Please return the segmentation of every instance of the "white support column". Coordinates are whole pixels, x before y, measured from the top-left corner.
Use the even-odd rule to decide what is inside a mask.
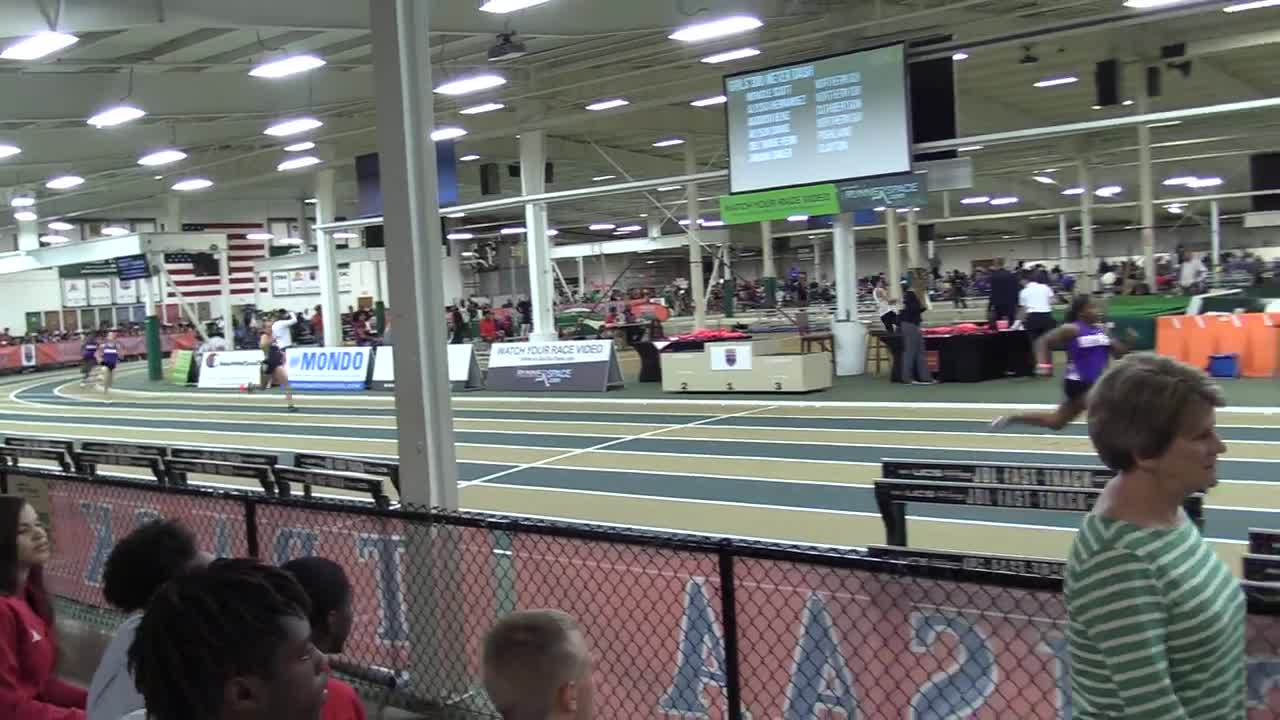
[[[762,278],[776,278],[776,270],[773,249],[773,236],[772,225],[770,221],[760,222],[761,236]]]
[[[689,263],[689,277],[690,291],[694,305],[694,330],[700,330],[706,328],[706,305],[702,261],[702,249],[698,238],[699,231],[698,184],[691,182],[686,185],[686,218],[689,224],[685,227],[688,241]],[[695,175],[698,169],[696,151],[693,141],[688,141],[685,146],[685,170],[687,175]]]
[[[29,251],[38,250],[40,246],[39,240],[40,234],[38,221],[17,221],[17,227],[18,231],[17,238],[17,249],[21,251]],[[39,213],[37,207],[33,206],[28,210]]]
[[[900,282],[902,274],[901,261],[901,255],[899,247],[899,229],[896,211],[892,208],[887,208],[884,212],[884,221],[886,228],[887,278],[886,283],[890,297],[897,300],[901,300],[902,294]]]
[[[441,347],[447,334],[441,304],[443,297],[437,172],[434,147],[428,136],[434,124],[428,13],[432,4],[408,0],[370,0],[370,13],[374,40],[375,98],[378,109],[376,134],[381,163],[389,257],[397,258],[389,267],[391,321],[395,340],[396,416],[402,485],[401,498],[406,504],[458,508],[457,470],[446,356]],[[451,691],[459,678],[435,678],[432,683]]]
[[[1210,207],[1211,258],[1213,271],[1215,275],[1221,273],[1221,236],[1220,213],[1220,204],[1218,200],[1210,200]]]
[[[181,197],[176,194],[170,194],[166,196],[166,215],[162,227],[162,231],[173,233],[181,232],[182,225],[181,220]]]
[[[384,290],[385,286],[384,277],[386,272],[385,263],[382,261],[374,261],[374,271],[375,293],[374,299],[375,303],[380,301],[386,304],[387,300]]]
[[[230,275],[230,245],[228,240],[219,254],[219,268],[220,312],[223,322],[223,336],[229,347],[233,346],[234,340]]]
[[[584,256],[580,255],[577,258],[577,290],[580,301],[585,296],[586,288],[585,266]]]
[[[906,235],[908,267],[912,269],[922,267],[920,254],[919,228],[915,209],[908,210],[906,221]]]
[[[1087,161],[1081,160],[1078,164],[1078,184],[1084,190],[1080,196],[1081,238],[1081,255],[1084,266],[1083,288],[1086,295],[1096,290],[1095,281],[1097,265],[1093,245],[1093,226],[1092,207],[1093,189]]]
[[[927,256],[930,261],[934,260],[936,257],[936,245],[935,240],[931,239],[927,243]]]
[[[1069,246],[1068,219],[1065,213],[1058,215],[1059,263],[1059,267],[1066,260],[1069,254]]]
[[[457,248],[452,248],[452,254],[447,254],[442,246],[441,251],[442,273],[444,300],[444,306],[459,304],[464,298],[465,294],[463,286],[461,257]]]
[[[857,284],[855,238],[852,214],[843,213],[835,216],[833,224],[833,260],[835,271],[836,308],[832,325],[834,340],[836,375],[841,376],[859,375],[864,371],[865,359],[865,331],[857,317]]]
[[[812,240],[812,247],[814,274],[812,281],[822,283],[822,245],[823,239],[820,234]]]
[[[341,346],[343,342],[341,315],[337,277],[337,264],[335,258],[335,242],[332,233],[315,231],[313,241],[317,248],[317,257],[323,327],[323,344],[327,346]],[[317,172],[315,178],[315,213],[317,224],[332,222],[335,214],[335,170],[324,169]]]
[[[657,213],[650,213],[650,217],[646,218],[647,230],[647,237],[651,239],[656,239],[662,236],[663,217]]]
[[[1155,292],[1157,285],[1155,259],[1155,234],[1154,193],[1150,126],[1146,123],[1139,123],[1138,128],[1139,163],[1138,167],[1140,196],[1139,203],[1141,232],[1145,281],[1151,292]],[[1137,111],[1141,115],[1149,112],[1150,100],[1146,91],[1146,84],[1143,80],[1139,85],[1141,89],[1138,94]]]
[[[555,296],[550,254],[550,244],[547,232],[547,214],[545,204],[534,203],[525,206],[527,251],[530,285],[530,302],[532,306],[533,324],[530,341],[550,342],[558,339],[554,318],[554,306]],[[522,131],[519,141],[522,191],[524,195],[541,194],[545,191],[546,135],[544,130]]]

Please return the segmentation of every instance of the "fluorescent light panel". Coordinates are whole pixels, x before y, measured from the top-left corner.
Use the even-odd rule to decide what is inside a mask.
[[[1062,195],[1072,196],[1084,194],[1084,188],[1080,187],[1074,187],[1066,189],[1062,192]]]
[[[21,210],[14,213],[14,220],[21,222],[35,222],[38,218],[37,213],[25,210]]]
[[[301,152],[313,149],[316,147],[315,142],[306,141],[293,144],[283,147],[284,151],[289,152]]]
[[[11,198],[9,203],[11,207],[29,207],[34,206],[36,202],[35,198],[27,196],[17,196],[12,198]]]
[[[1054,179],[1043,175],[1036,175],[1031,177],[1035,181],[1042,184],[1057,184]]]
[[[500,110],[506,107],[503,103],[487,103],[463,109],[458,112],[464,115],[473,115],[486,113]]]
[[[436,141],[441,141],[455,139],[464,136],[468,134],[466,130],[458,127],[444,127],[435,129],[430,135],[431,140]]]
[[[47,227],[51,230],[62,232],[73,230],[75,226],[69,223],[62,221],[55,221],[48,223]]]
[[[743,33],[761,27],[764,23],[757,18],[747,15],[734,15],[714,20],[690,25],[680,29],[668,37],[673,40],[692,43]]]
[[[629,225],[617,228],[618,231],[626,233],[637,232],[644,229],[641,225]]]
[[[1010,196],[998,197],[991,199],[989,204],[996,206],[1001,206],[1015,204],[1019,202],[1019,198]]]
[[[961,199],[960,202],[963,205],[969,205],[984,204],[990,202],[991,198],[988,196],[975,196]]]
[[[145,110],[129,105],[119,105],[101,112],[89,118],[87,123],[98,128],[111,127],[123,124],[140,118],[146,115]]]
[[[724,226],[725,222],[721,220],[707,220],[703,221],[699,221],[699,224],[704,227],[717,227]]]
[[[56,177],[50,180],[46,184],[47,188],[56,190],[69,189],[84,183],[84,179],[78,176],[70,175]]]
[[[64,33],[52,32],[41,32],[26,37],[6,47],[0,54],[0,59],[15,60],[34,60],[75,44],[79,40],[76,36]]]
[[[478,8],[482,11],[497,14],[505,14],[544,4],[550,0],[487,0]]]
[[[1197,178],[1187,184],[1187,187],[1194,188],[1216,187],[1223,184],[1223,179],[1219,177],[1212,177],[1210,178]]]
[[[457,232],[453,233],[450,233],[446,236],[448,240],[470,240],[474,238],[474,234],[466,232]]]
[[[952,61],[961,61],[969,59],[970,56],[964,52],[957,52],[952,55]]]
[[[618,98],[601,101],[585,106],[585,109],[589,111],[601,111],[615,108],[625,106],[630,104],[628,100]]]
[[[302,156],[283,161],[277,165],[277,171],[288,171],[307,167],[319,164],[323,161],[314,156]]]
[[[64,236],[56,235],[48,235],[39,237],[39,241],[49,244],[57,245],[69,243],[70,239]]]
[[[1034,83],[1034,87],[1041,88],[1045,88],[1073,84],[1078,82],[1079,78],[1075,76],[1067,76],[1063,77],[1049,78]]]
[[[471,162],[477,160],[479,160],[481,156],[474,154],[468,154],[470,155],[465,155],[459,158],[459,162]]]
[[[685,143],[685,140],[677,138],[672,138],[653,143],[652,146],[659,148],[677,146]]]
[[[589,226],[588,229],[592,231],[598,231],[613,230],[617,227],[615,224],[605,223],[597,223]]]
[[[716,96],[697,100],[691,102],[690,105],[696,107],[707,107],[727,103],[727,97],[723,95]]]
[[[140,158],[138,164],[144,166],[159,166],[182,160],[188,157],[183,151],[169,149],[153,152]]]
[[[761,54],[760,50],[753,48],[742,48],[715,54],[702,58],[701,62],[707,64],[717,64],[756,56]]]
[[[809,220],[809,215],[792,215],[787,218],[787,221],[792,222],[805,222]]]
[[[494,74],[483,74],[450,81],[435,88],[436,93],[453,96],[459,96],[494,88],[499,87],[506,84],[507,80],[501,76]]]
[[[1280,0],[1257,0],[1255,1],[1236,4],[1223,8],[1223,12],[1230,13],[1243,12],[1245,11],[1280,6]]]
[[[0,145],[0,158],[9,157],[21,153],[21,149],[12,145]]]
[[[207,179],[199,178],[194,178],[180,181],[174,184],[171,189],[178,191],[190,191],[208,188],[212,186],[213,182]]]
[[[527,232],[527,229],[524,227],[507,227],[499,230],[500,235],[512,235],[523,234]]]
[[[264,78],[279,78],[315,69],[325,65],[326,61],[314,55],[306,54],[301,54],[281,58],[260,64],[250,70],[249,75]]]
[[[308,131],[321,127],[324,124],[316,118],[308,117],[286,120],[278,123],[267,128],[264,133],[271,136],[282,137]]]
[[[130,234],[131,230],[120,226],[105,226],[100,231],[103,236],[113,237]]]

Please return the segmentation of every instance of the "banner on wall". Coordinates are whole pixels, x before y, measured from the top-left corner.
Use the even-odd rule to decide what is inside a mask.
[[[274,271],[271,277],[271,291],[274,296],[302,295],[320,294],[320,282],[317,268],[308,270]],[[351,271],[349,267],[345,268],[340,267],[337,271],[338,292],[343,293],[351,291]]]
[[[90,305],[113,305],[113,285],[114,279],[109,277],[95,277],[87,279],[88,287],[88,301]]]
[[[213,389],[239,388],[243,386],[255,386],[261,381],[262,363],[265,355],[260,351],[207,352],[202,356],[198,376],[198,388]]]
[[[533,343],[496,343],[491,348],[486,384],[489,389],[545,392],[566,391],[605,391],[623,384],[613,343],[609,340]]]
[[[128,280],[121,280],[118,278],[114,280],[115,288],[115,298],[117,304],[133,304],[139,302],[138,287],[138,281]]]
[[[80,278],[67,278],[62,280],[62,305],[65,307],[84,307],[88,305],[88,291],[87,280]]]
[[[372,347],[292,347],[286,353],[289,382],[295,389],[308,390],[364,390],[372,367]]]
[[[454,389],[481,389],[484,385],[484,379],[474,352],[474,346],[470,344],[451,344],[447,346],[448,352],[448,379]],[[393,346],[379,346],[376,350],[371,384],[373,389],[384,390],[395,390],[394,351]]]

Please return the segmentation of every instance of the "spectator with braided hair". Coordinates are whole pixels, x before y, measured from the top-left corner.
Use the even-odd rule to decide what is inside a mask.
[[[310,621],[313,643],[324,653],[334,655],[342,654],[354,620],[352,588],[343,568],[334,561],[320,557],[303,557],[286,562],[282,567],[296,579],[306,593],[311,604]],[[358,695],[351,686],[331,676],[327,685],[327,697],[322,720],[366,720],[366,713]]]
[[[328,673],[326,657],[311,643],[310,604],[305,592],[288,572],[249,560],[215,560],[206,571],[176,577],[156,592],[148,605],[129,653],[129,666],[146,703],[146,711],[129,716],[130,720],[288,720],[320,720]]]
[[[211,558],[198,550],[195,536],[184,524],[168,520],[156,520],[141,525],[115,545],[107,559],[103,576],[103,594],[108,603],[129,615],[117,629],[95,672],[89,689],[88,720],[115,720],[144,707],[144,702],[127,670],[127,654],[147,602],[162,585],[173,577],[207,565]]]

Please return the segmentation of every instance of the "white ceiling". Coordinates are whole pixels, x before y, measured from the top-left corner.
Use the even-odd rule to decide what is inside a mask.
[[[1093,64],[1116,57],[1128,64],[1128,92],[1136,92],[1140,73],[1167,43],[1250,37],[1255,46],[1195,56],[1189,78],[1166,69],[1164,95],[1151,102],[1155,111],[1280,95],[1280,56],[1271,40],[1280,40],[1280,8],[1228,15],[1220,11],[1226,2],[1190,2],[1163,13],[1128,11],[1119,0],[560,0],[505,17],[478,12],[479,0],[432,2],[432,45],[436,83],[490,66],[484,56],[498,32],[516,31],[533,52],[499,67],[510,83],[501,89],[457,98],[436,97],[437,123],[466,127],[458,154],[479,153],[485,162],[515,163],[521,129],[545,127],[557,176],[551,190],[588,186],[595,176],[610,174],[652,178],[683,173],[683,148],[655,149],[653,141],[674,135],[695,141],[701,168],[725,168],[723,107],[692,108],[690,100],[719,93],[721,75],[890,40],[935,41],[912,55],[925,58],[964,49],[971,57],[955,65],[961,136],[1119,116],[1137,107],[1093,110]],[[326,125],[311,135],[322,158],[339,168],[340,211],[354,212],[353,156],[375,150],[372,50],[366,2],[354,0],[65,0],[58,18],[52,0],[11,0],[0,6],[0,28],[15,37],[56,25],[82,38],[74,47],[35,62],[0,61],[0,141],[20,145],[23,154],[0,161],[0,192],[35,187],[43,216],[135,217],[159,214],[174,178],[196,175],[212,178],[216,188],[184,197],[189,206],[242,207],[248,220],[312,194],[309,173],[276,173],[284,143],[261,133],[274,120],[304,111],[322,118]],[[1030,179],[1031,172],[1054,166],[1063,185],[1075,182],[1068,169],[1081,157],[1093,164],[1095,184],[1122,184],[1122,199],[1136,199],[1136,131],[1130,128],[1083,137],[998,146],[974,153],[980,194],[1015,194],[1024,199],[1017,209],[1062,207],[1074,201]],[[1157,180],[1176,174],[1220,174],[1226,191],[1248,190],[1247,154],[1280,147],[1280,122],[1264,111],[1199,120],[1154,130]],[[552,223],[569,231],[592,220],[635,221],[642,212],[657,212],[643,195],[625,195],[551,206]],[[765,28],[749,35],[690,46],[666,39],[672,30],[697,18],[732,11],[753,13],[765,20]],[[303,76],[268,81],[245,74],[255,61],[279,50],[314,52],[330,64]],[[137,123],[99,131],[84,124],[91,113],[131,92],[131,101],[150,113]],[[191,157],[158,173],[134,164],[141,154],[165,146],[182,147]],[[759,57],[715,67],[697,61],[707,54],[746,45],[763,50]],[[66,171],[89,179],[80,189],[58,193],[43,189],[43,180]],[[480,200],[477,164],[461,164],[462,201]],[[585,113],[584,104],[615,95],[629,98],[631,106],[606,113]],[[505,111],[461,117],[457,109],[492,100],[507,104]],[[1034,81],[1066,73],[1082,78],[1076,85],[1037,90]],[[977,223],[947,232],[997,232],[1009,226]],[[1119,209],[1101,218],[1124,223],[1136,211]],[[518,182],[503,175],[504,196],[518,194]],[[521,216],[514,210],[478,221],[499,222]],[[723,193],[724,184],[710,184],[702,195]]]

